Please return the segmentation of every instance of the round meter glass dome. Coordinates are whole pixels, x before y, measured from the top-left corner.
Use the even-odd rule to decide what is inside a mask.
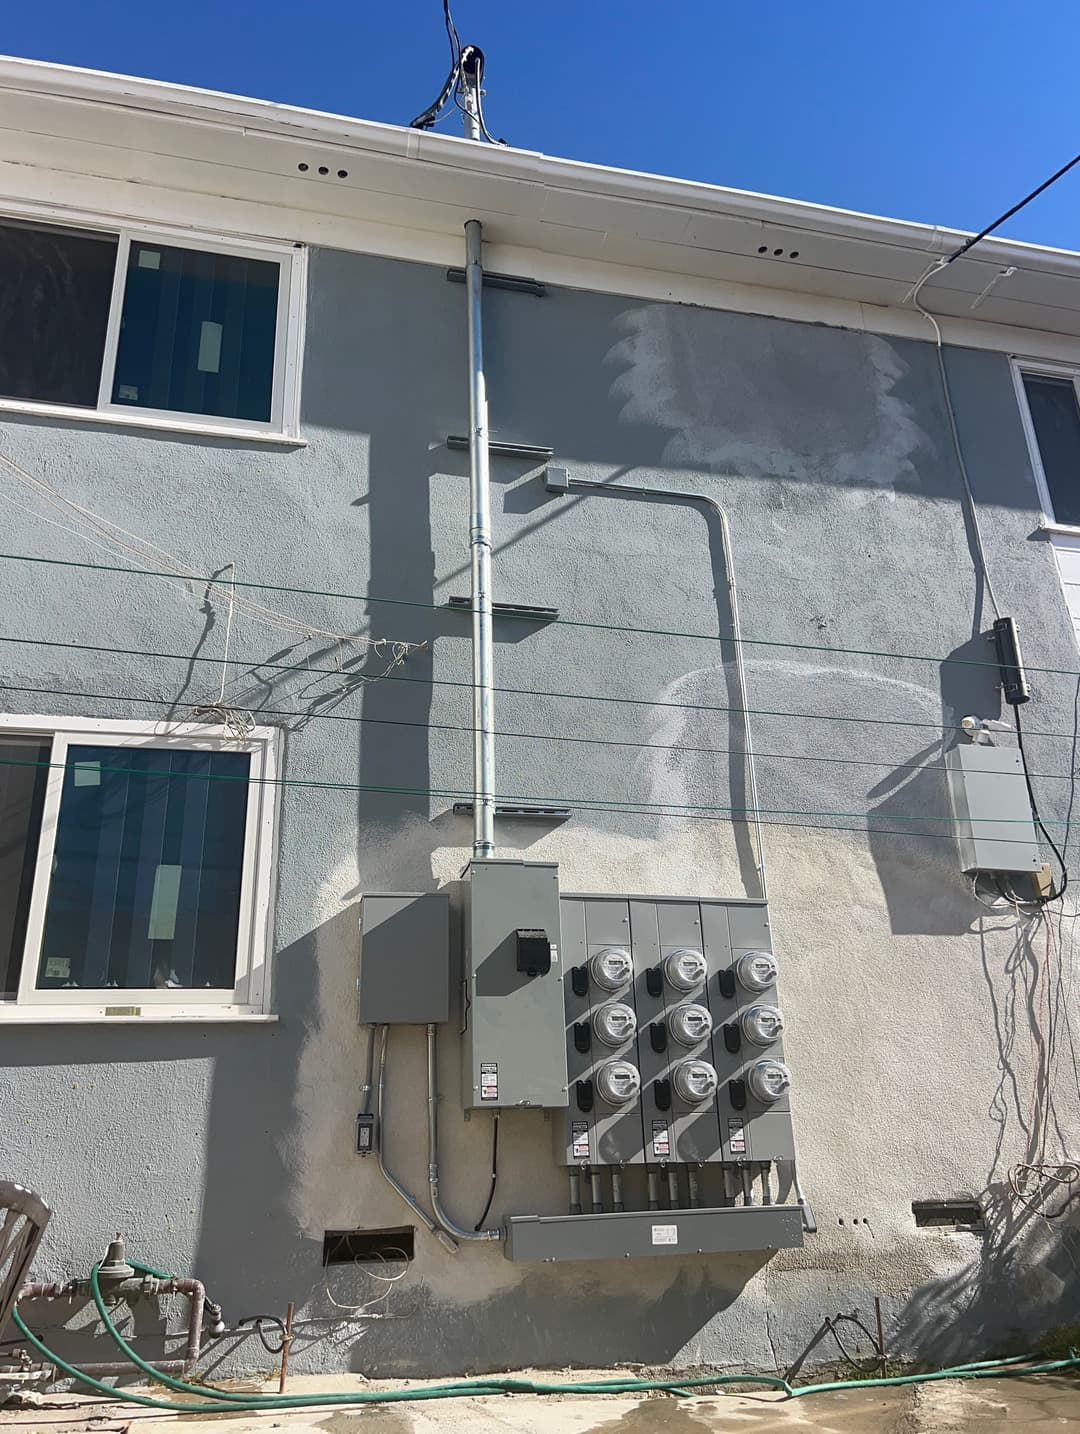
[[[602,1065],[596,1073],[596,1090],[601,1099],[611,1106],[621,1106],[633,1102],[641,1091],[641,1078],[638,1069],[626,1060],[611,1060]]]
[[[774,1103],[785,1095],[790,1087],[791,1077],[788,1067],[783,1062],[772,1060],[760,1060],[751,1067],[747,1079],[750,1090],[756,1099],[768,1104]]]
[[[778,967],[775,957],[768,951],[751,951],[743,955],[736,964],[736,977],[739,983],[744,989],[753,993],[763,992],[776,982]]]
[[[681,1045],[689,1047],[696,1045],[708,1039],[712,1031],[712,1017],[706,1006],[696,1003],[682,1003],[669,1011],[667,1017],[668,1029],[672,1038]]]
[[[676,990],[688,992],[701,985],[705,981],[707,974],[707,964],[702,953],[691,949],[681,949],[670,953],[663,961],[663,971],[668,984]]]
[[[623,948],[610,947],[595,953],[590,960],[589,969],[592,979],[601,989],[613,992],[621,990],[629,984],[633,976],[633,962],[629,951]]]
[[[613,1001],[606,1003],[595,1011],[593,1017],[593,1030],[598,1040],[611,1047],[616,1047],[624,1044],[633,1038],[637,1029],[637,1018],[634,1009],[624,1002]]]
[[[743,1012],[740,1019],[743,1036],[752,1043],[761,1046],[767,1046],[780,1038],[784,1029],[784,1018],[779,1008],[773,1005],[754,1005]]]
[[[675,1065],[672,1071],[672,1081],[676,1092],[683,1101],[689,1104],[697,1104],[713,1098],[716,1094],[719,1083],[718,1075],[714,1067],[708,1062],[692,1059],[682,1061]]]

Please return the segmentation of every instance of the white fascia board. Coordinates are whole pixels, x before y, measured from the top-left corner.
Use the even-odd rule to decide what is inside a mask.
[[[402,158],[492,179],[498,177],[555,190],[640,202],[707,214],[722,214],[824,234],[880,241],[935,256],[949,253],[971,237],[969,232],[871,215],[818,204],[547,156],[542,153],[498,146],[481,146],[469,140],[191,87],[9,57],[0,57],[0,90],[57,96],[146,111],[233,129],[256,130],[270,135],[318,138],[347,149]],[[980,244],[980,255],[989,262],[1070,276],[1080,275],[1080,254],[1056,248],[991,237]]]
[[[463,261],[463,237],[220,196],[207,195],[0,161],[0,211],[49,217],[58,222],[155,224],[238,239],[282,240],[445,267],[459,267]],[[557,286],[654,302],[683,303],[714,309],[788,319],[924,341],[932,337],[927,323],[912,307],[877,305],[844,298],[724,280],[550,252],[534,247],[493,242],[485,247],[489,269],[528,277]],[[1022,356],[1080,367],[1080,337],[956,316],[940,319],[947,343]]]

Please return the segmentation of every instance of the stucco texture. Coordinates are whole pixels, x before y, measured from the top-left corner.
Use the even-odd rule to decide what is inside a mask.
[[[57,1211],[37,1267],[42,1278],[84,1272],[117,1228],[140,1259],[201,1277],[232,1319],[298,1302],[294,1368],[420,1374],[624,1361],[774,1369],[795,1360],[826,1316],[883,1302],[890,1351],[939,1361],[974,1355],[1076,1317],[1076,1236],[1069,1220],[1051,1226],[1011,1198],[1006,1172],[1038,1151],[1045,1120],[1050,1160],[1068,1156],[1078,1138],[1071,915],[1040,924],[980,906],[959,870],[940,761],[963,714],[999,715],[988,625],[932,346],[818,326],[552,288],[544,298],[491,290],[485,300],[491,419],[497,439],[550,446],[575,477],[707,492],[730,512],[747,662],[801,1175],[821,1227],[800,1252],[543,1268],[510,1265],[498,1247],[465,1247],[451,1258],[418,1227],[415,1260],[391,1288],[360,1267],[321,1268],[323,1231],[411,1223],[403,1205],[352,1147],[366,1039],[355,1023],[357,904],[363,891],[432,889],[460,876],[472,831],[449,810],[471,773],[468,618],[428,607],[468,591],[467,463],[444,439],[467,431],[464,291],[434,268],[321,250],[312,255],[300,449],[8,417],[0,426],[3,452],[77,502],[210,573],[234,561],[241,579],[357,594],[372,601],[262,594],[318,627],[428,643],[390,680],[353,648],[295,640],[239,617],[227,699],[287,728],[285,776],[363,790],[289,786],[283,794],[274,936],[274,1026],[3,1027],[0,1042],[1,1163]],[[495,597],[600,625],[496,623],[498,790],[507,797],[576,804],[564,825],[501,824],[500,851],[559,861],[563,889],[719,896],[755,894],[747,826],[729,815],[748,801],[726,623],[727,581],[717,528],[694,503],[546,493],[534,464],[493,459]],[[216,692],[224,635],[223,608],[194,585],[0,560],[7,710],[137,717],[182,713]],[[949,349],[947,361],[997,599],[1020,623],[1031,668],[1076,669],[1075,642],[1037,504],[1005,354]],[[1072,802],[1077,678],[1033,670],[1029,754],[1046,820],[1062,821]],[[488,1189],[489,1123],[460,1115],[456,1040],[442,1034],[443,1197],[462,1223],[475,1221]],[[505,1115],[494,1218],[566,1207],[541,1112]],[[395,1171],[417,1193],[426,1187],[422,1032],[393,1033],[385,1143]],[[83,534],[4,472],[5,552],[110,562]],[[911,1200],[967,1194],[986,1202],[985,1236],[915,1228]],[[31,1311],[69,1352],[109,1358],[66,1304]],[[228,1336],[210,1365],[257,1369],[269,1359],[250,1337]],[[133,1326],[156,1353],[169,1310],[137,1306]],[[1053,1050],[1046,1009],[1059,1003]],[[160,655],[100,653],[79,643]]]

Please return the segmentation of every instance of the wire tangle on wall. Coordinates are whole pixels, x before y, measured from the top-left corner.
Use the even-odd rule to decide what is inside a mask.
[[[263,605],[236,591],[235,568],[231,580],[221,581],[217,575],[208,578],[162,547],[144,539],[70,499],[42,479],[31,474],[7,454],[0,452],[0,468],[43,503],[58,513],[65,522],[49,517],[4,494],[4,501],[33,517],[110,553],[118,553],[141,564],[156,563],[160,570],[155,575],[187,586],[193,583],[205,585],[208,598],[220,589],[228,606],[225,660],[225,671],[229,667],[228,647],[234,612],[305,643],[316,639],[342,646],[358,647],[388,660],[382,673],[357,675],[358,682],[377,680],[398,668],[411,654],[427,647],[427,643],[398,641],[324,628]],[[217,705],[224,705],[224,679]],[[220,572],[234,567],[230,562]]]
[[[781,649],[845,657],[852,656],[928,664],[937,667],[948,665],[998,670],[1000,665],[996,658],[979,659],[945,655],[858,648],[781,639],[765,639],[727,633],[709,633],[603,622],[560,615],[550,620],[550,626],[712,643]],[[377,605],[388,605],[438,613],[447,612],[447,604],[390,597],[236,579],[229,579],[237,587]],[[169,579],[173,574],[151,569],[109,566],[30,554],[0,552],[0,561],[24,562],[96,572]],[[1032,665],[1025,662],[1025,672],[1032,674],[1080,678],[1079,669]],[[535,615],[508,613],[498,615],[500,621],[536,623]]]
[[[353,1256],[350,1261],[334,1261],[334,1263],[349,1264],[352,1270],[386,1286],[381,1293],[359,1304],[345,1304],[336,1299],[330,1288],[329,1277],[330,1261],[324,1262],[323,1293],[333,1307],[353,1318],[378,1319],[405,1319],[416,1313],[416,1308],[401,1311],[389,1309],[389,1302],[395,1286],[403,1281],[409,1271],[408,1256],[402,1248],[390,1248],[390,1253],[400,1256],[401,1269],[392,1273],[382,1273],[368,1266],[377,1261],[386,1269],[400,1261],[388,1259],[384,1253],[377,1251],[371,1256]],[[340,1235],[335,1250],[347,1249],[348,1235]]]

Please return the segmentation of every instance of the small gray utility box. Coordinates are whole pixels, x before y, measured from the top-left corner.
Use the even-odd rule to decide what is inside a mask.
[[[449,1020],[450,965],[448,893],[366,894],[361,901],[358,989],[358,1019],[362,1024],[441,1023]]]
[[[966,874],[981,871],[1026,873],[1031,875],[1042,867],[1024,774],[1023,759],[1018,749],[970,743],[957,746],[945,754],[962,868]]]
[[[560,950],[560,901],[557,865],[514,860],[478,859],[468,865],[464,887],[464,948],[465,1020],[463,1072],[464,1108],[563,1107],[567,1105],[567,1070],[562,958]]]

